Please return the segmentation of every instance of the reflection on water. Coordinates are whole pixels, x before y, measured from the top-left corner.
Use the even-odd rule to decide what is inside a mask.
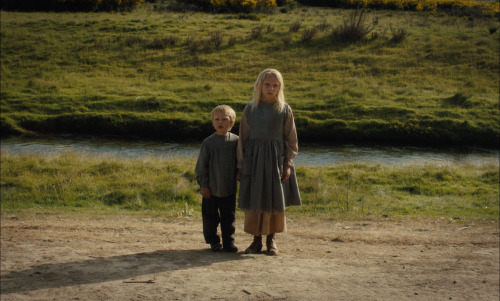
[[[488,149],[440,149],[405,147],[367,146],[355,146],[351,145],[331,146],[315,144],[300,144],[299,154],[295,160],[296,165],[317,166],[329,166],[347,162],[366,163],[377,163],[385,165],[430,164],[471,164],[475,165],[490,164],[499,165],[499,151]],[[0,143],[1,150],[13,153],[55,154],[65,152],[81,152],[101,156],[101,155],[125,158],[137,158],[150,156],[165,157],[197,157],[201,142],[184,142],[180,143],[138,140],[105,139],[93,137],[71,137],[45,138],[31,138],[13,137],[2,139]]]

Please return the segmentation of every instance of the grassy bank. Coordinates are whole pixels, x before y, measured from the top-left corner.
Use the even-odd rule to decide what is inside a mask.
[[[499,45],[498,20],[491,18],[468,18],[436,13],[389,11],[369,11],[365,22],[374,28],[363,42],[338,41],[331,32],[348,17],[350,10],[301,7],[284,13],[240,15],[236,14],[176,13],[146,4],[133,12],[115,13],[26,13],[1,11],[1,135],[29,133],[60,133],[134,135],[152,138],[204,137],[212,132],[208,113],[216,104],[231,104],[239,114],[250,99],[255,78],[262,69],[269,67],[277,68],[284,73],[287,99],[293,108],[301,140],[392,143],[499,146]],[[396,33],[404,33],[401,40],[393,39]]]
[[[138,214],[171,217],[191,215],[200,216],[201,200],[193,172],[195,159],[162,158],[149,158],[129,160],[102,157],[98,158],[83,154],[68,153],[58,156],[26,155],[16,155],[3,152],[1,156],[1,213],[30,212],[51,212],[87,214]],[[304,205],[297,207],[288,208],[290,218],[305,216],[336,219],[402,218],[407,217],[444,218],[457,222],[482,222],[499,221],[499,173],[497,164],[478,166],[467,165],[453,166],[389,166],[366,164],[343,164],[329,167],[297,167],[297,174]]]

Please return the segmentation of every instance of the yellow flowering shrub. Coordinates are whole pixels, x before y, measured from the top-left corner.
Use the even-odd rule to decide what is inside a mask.
[[[35,0],[37,1],[29,0],[1,0],[2,9],[17,9],[26,11],[37,10],[74,11],[118,10],[129,9],[138,5],[145,0]]]
[[[224,10],[235,11],[239,11],[250,12],[256,9],[264,8],[273,7],[277,6],[276,0],[188,0],[188,2],[195,4],[208,9]]]
[[[364,6],[373,8],[388,9],[413,10],[420,11],[434,11],[443,10],[443,11],[455,9],[459,10],[472,9],[479,11],[486,16],[498,16],[500,12],[500,4],[498,1],[494,3],[490,2],[482,2],[471,0],[299,0],[300,3],[306,5],[313,5],[339,7],[355,7]]]

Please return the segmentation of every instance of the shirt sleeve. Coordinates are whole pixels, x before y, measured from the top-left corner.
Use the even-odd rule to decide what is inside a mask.
[[[195,172],[197,181],[201,188],[205,188],[209,187],[209,151],[207,146],[206,143],[203,143],[198,158],[195,169]]]
[[[244,147],[248,139],[249,133],[249,126],[246,111],[247,113],[248,107],[247,105],[244,110],[242,116],[239,127],[239,138],[237,146],[237,156],[238,162],[237,167],[238,169],[242,169],[243,165],[243,153]]]
[[[284,166],[293,166],[293,160],[298,152],[298,138],[292,110],[290,106],[288,106],[288,115],[284,125],[283,134],[284,132],[285,145],[286,149]]]

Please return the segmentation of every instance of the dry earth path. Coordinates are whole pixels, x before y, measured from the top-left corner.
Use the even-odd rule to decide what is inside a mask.
[[[3,215],[1,222],[1,297],[2,301],[15,300],[450,300],[499,300],[499,223],[483,224],[460,224],[441,219],[396,221],[380,220],[330,222],[311,219],[289,221],[287,233],[276,235],[280,256],[215,253],[209,251],[203,240],[200,220],[196,218],[182,218],[171,220],[156,218],[53,215]],[[236,245],[242,250],[251,243],[251,237],[243,232],[238,219]]]

